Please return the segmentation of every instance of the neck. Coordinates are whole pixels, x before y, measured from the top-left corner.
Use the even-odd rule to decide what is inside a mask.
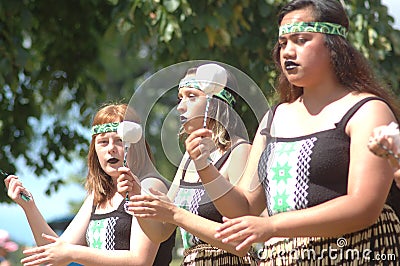
[[[317,114],[323,110],[326,106],[341,99],[350,93],[350,92],[340,87],[335,87],[337,88],[324,90],[311,91],[304,89],[303,95],[298,98],[299,102],[303,104],[306,109],[312,114]]]

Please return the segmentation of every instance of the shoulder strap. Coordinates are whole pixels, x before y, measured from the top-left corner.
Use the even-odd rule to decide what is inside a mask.
[[[239,142],[234,145],[222,155],[216,163],[214,163],[214,165],[219,171],[229,157],[233,149],[242,144],[248,144],[252,142],[246,141],[242,141],[240,142]],[[186,172],[187,169],[191,161],[191,160],[190,156],[185,163],[182,173],[182,175],[181,179],[183,180],[185,176]]]
[[[187,159],[183,168],[181,179],[182,180],[184,180],[184,178],[186,174],[187,169],[190,163],[191,159],[189,156],[188,159]]]
[[[233,150],[234,149],[238,146],[242,144],[248,144],[251,142],[247,141],[241,141],[232,146],[229,150],[224,153],[214,165],[219,171],[222,166],[223,166]]]
[[[277,109],[277,107],[281,104],[277,104],[271,108],[268,114],[267,123],[266,127],[260,131],[260,134],[263,135],[270,135],[270,132],[272,124],[273,118]]]
[[[117,209],[118,211],[122,211],[125,212],[124,206],[125,202],[125,199],[123,199]]]
[[[344,128],[353,115],[357,112],[359,108],[365,104],[367,102],[373,100],[379,100],[384,102],[389,105],[383,98],[377,97],[368,97],[363,99],[358,102],[352,107],[348,110],[341,120],[335,125],[338,127],[342,127]]]

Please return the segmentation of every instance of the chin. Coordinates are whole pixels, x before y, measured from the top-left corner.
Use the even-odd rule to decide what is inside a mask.
[[[118,166],[120,165],[116,165],[114,166],[108,166],[106,170],[107,170],[106,173],[111,176],[118,176],[118,168],[121,167],[122,167],[122,165]]]

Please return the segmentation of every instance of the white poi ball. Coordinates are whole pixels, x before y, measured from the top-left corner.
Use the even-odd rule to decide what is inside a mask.
[[[197,68],[195,78],[200,84],[201,90],[206,94],[210,96],[215,95],[221,92],[226,85],[227,81],[227,74],[226,69],[217,64],[212,63],[208,64],[202,65]]]
[[[122,141],[126,142],[127,143],[136,143],[141,139],[142,135],[142,126],[137,123],[130,121],[123,121],[118,125],[117,130],[117,134],[121,137]]]

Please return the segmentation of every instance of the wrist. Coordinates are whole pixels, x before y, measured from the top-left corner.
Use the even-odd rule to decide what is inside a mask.
[[[270,238],[273,237],[278,237],[279,235],[279,221],[277,221],[277,217],[275,216],[268,216],[270,217],[266,217],[266,221],[268,229],[271,235]]]
[[[195,160],[195,165],[197,172],[201,172],[206,171],[210,166],[211,164],[208,159],[206,162],[196,162]]]
[[[175,225],[180,227],[184,224],[182,222],[184,219],[184,212],[185,210],[177,206],[174,206],[172,210],[173,215],[172,216],[172,221],[166,221]]]

